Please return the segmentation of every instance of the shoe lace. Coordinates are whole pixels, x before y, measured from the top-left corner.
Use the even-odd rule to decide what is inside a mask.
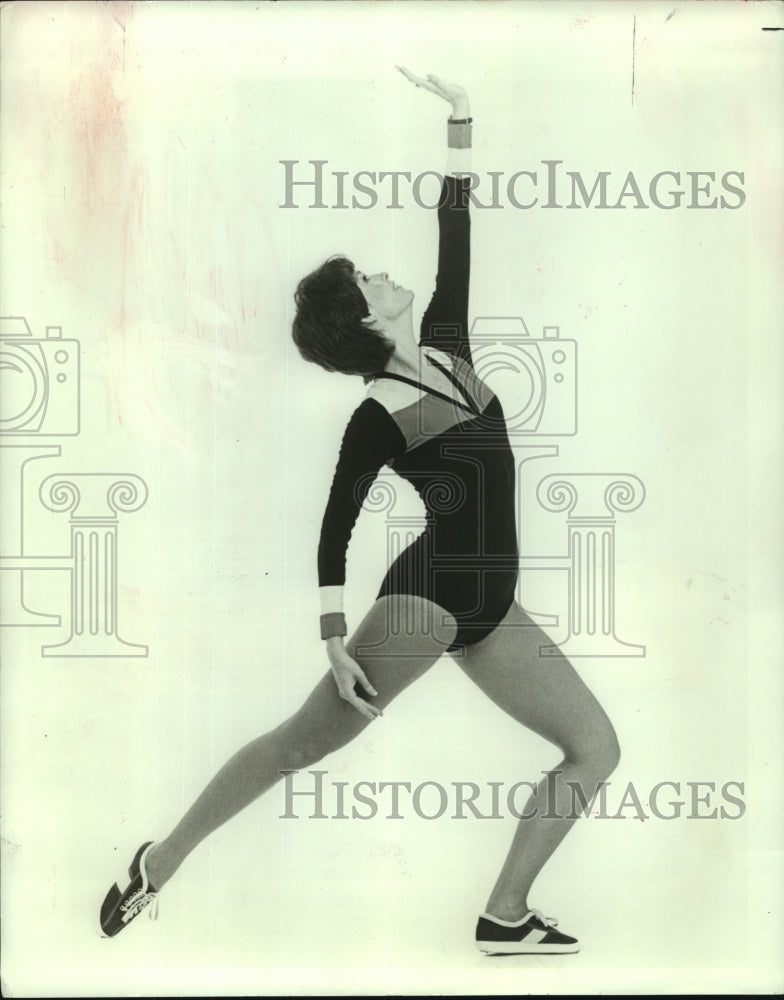
[[[552,927],[556,927],[558,923],[557,919],[547,917],[540,911],[536,909],[532,909],[530,912],[540,920],[545,926]]]
[[[156,920],[158,915],[158,898],[156,893],[148,892],[142,889],[139,889],[129,897],[127,901],[120,906],[124,914],[122,922],[127,923],[140,913],[146,907],[150,906],[149,916],[151,920]]]

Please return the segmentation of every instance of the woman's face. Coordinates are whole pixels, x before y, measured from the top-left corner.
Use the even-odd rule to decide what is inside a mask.
[[[374,325],[383,328],[389,322],[398,318],[412,304],[414,296],[413,292],[391,281],[386,272],[369,275],[357,270],[355,276],[357,284],[365,298],[369,309],[376,321]]]

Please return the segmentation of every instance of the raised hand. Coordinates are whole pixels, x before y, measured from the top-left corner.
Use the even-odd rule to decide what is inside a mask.
[[[432,73],[424,77],[417,76],[404,66],[395,67],[412,83],[417,87],[430,91],[449,103],[452,108],[454,118],[470,117],[470,106],[468,96],[464,88],[457,84],[447,82]]]

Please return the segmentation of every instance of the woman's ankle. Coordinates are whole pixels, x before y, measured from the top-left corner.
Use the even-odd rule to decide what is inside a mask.
[[[151,846],[146,859],[145,866],[150,886],[156,891],[160,890],[176,871],[178,865],[172,855],[172,851],[164,840]]]
[[[526,900],[521,901],[517,900],[512,901],[508,900],[495,900],[491,899],[488,903],[485,910],[486,915],[505,922],[514,923],[523,919],[530,911]]]

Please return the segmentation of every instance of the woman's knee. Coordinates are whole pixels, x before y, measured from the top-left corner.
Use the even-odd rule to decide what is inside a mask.
[[[620,746],[616,732],[612,724],[608,720],[605,731],[597,756],[604,778],[609,777],[616,769],[620,761],[621,753]]]
[[[313,726],[312,720],[296,714],[281,726],[278,731],[281,747],[281,757],[288,761],[291,768],[299,770],[308,768],[316,764],[328,755],[346,745],[357,734],[352,727],[339,724],[345,720],[333,720],[333,724]],[[341,715],[344,711],[341,705]]]
[[[311,740],[298,741],[289,739],[285,741],[285,746],[283,756],[287,763],[287,768],[295,770],[305,770],[319,762],[328,752],[318,742]]]
[[[621,750],[616,733],[608,718],[604,717],[603,721],[591,725],[584,737],[562,748],[569,762],[590,767],[598,780],[606,780],[616,769],[620,761]]]

